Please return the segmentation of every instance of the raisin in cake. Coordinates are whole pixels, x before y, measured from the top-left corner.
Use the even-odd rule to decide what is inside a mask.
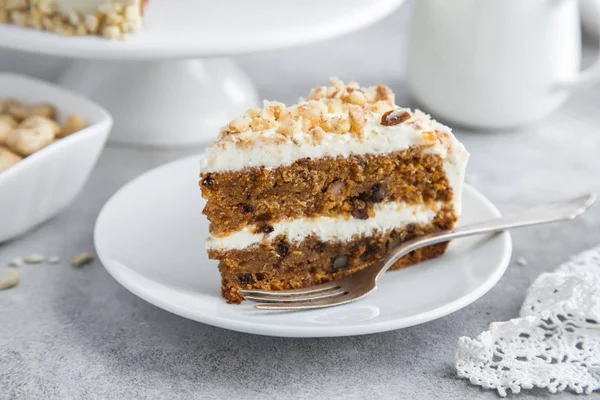
[[[0,22],[9,23],[41,30],[53,31],[68,36],[93,35],[97,34],[109,39],[122,39],[127,33],[136,31],[141,28],[143,11],[148,0],[0,0]]]
[[[207,202],[203,212],[210,222],[210,236],[206,243],[210,258],[218,260],[222,279],[222,294],[230,302],[237,303],[244,300],[238,289],[277,290],[306,287],[336,279],[360,270],[403,242],[428,233],[453,227],[461,213],[461,195],[464,173],[469,155],[448,128],[432,120],[424,113],[395,106],[393,93],[385,85],[362,89],[354,81],[346,85],[338,79],[332,79],[332,86],[314,88],[307,98],[290,107],[276,102],[265,102],[263,109],[251,109],[223,129],[218,140],[209,147],[201,163],[200,187]],[[443,254],[447,244],[440,244],[418,250],[399,260],[393,268],[400,268]]]

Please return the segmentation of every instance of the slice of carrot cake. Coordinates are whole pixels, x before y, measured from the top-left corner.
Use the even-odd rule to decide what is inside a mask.
[[[308,97],[289,107],[277,102],[265,102],[263,109],[251,109],[222,129],[218,140],[209,147],[201,163],[200,187],[207,202],[203,212],[210,222],[210,236],[207,241],[208,257],[218,260],[222,279],[222,294],[229,302],[238,303],[244,300],[238,289],[277,290],[306,287],[343,277],[364,268],[400,243],[434,231],[452,228],[460,215],[463,178],[469,155],[448,128],[432,120],[424,113],[399,107],[394,102],[394,94],[385,86],[362,88],[355,82],[344,84],[340,79],[331,79],[332,86],[314,88]],[[441,244],[418,250],[399,260],[393,268],[401,268],[442,254],[448,244]]]

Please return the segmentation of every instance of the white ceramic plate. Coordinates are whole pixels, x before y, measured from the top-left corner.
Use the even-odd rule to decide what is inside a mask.
[[[452,242],[445,256],[402,270],[389,272],[372,295],[356,302],[332,308],[299,312],[272,312],[256,310],[249,301],[239,305],[228,305],[220,295],[220,279],[216,262],[207,258],[203,241],[208,233],[207,222],[201,212],[204,205],[198,186],[199,155],[171,163],[146,173],[119,190],[105,205],[98,218],[95,229],[95,243],[98,256],[111,275],[128,290],[156,306],[184,317],[223,328],[263,335],[298,337],[320,337],[358,335],[392,330],[418,324],[444,316],[473,302],[492,288],[504,273],[511,255],[511,240],[508,232],[493,236],[465,239]],[[464,209],[463,224],[498,217],[500,212],[482,195],[467,185],[464,194]]]
[[[256,0],[251,1],[237,0],[151,0],[145,12],[144,27],[140,32],[133,34],[125,41],[106,40],[98,37],[72,37],[66,38],[56,34],[4,24],[0,24],[0,47],[5,47],[41,53],[81,58],[114,59],[151,59],[226,55],[263,50],[272,50],[324,40],[360,29],[384,17],[394,10],[404,0],[304,0],[300,1]]]

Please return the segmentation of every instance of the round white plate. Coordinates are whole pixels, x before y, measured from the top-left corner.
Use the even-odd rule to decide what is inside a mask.
[[[388,15],[405,0],[312,0],[292,1],[270,0],[151,0],[145,11],[144,27],[140,32],[133,34],[125,41],[117,41],[94,37],[72,37],[66,38],[56,34],[8,25],[0,23],[0,46],[34,52],[80,58],[113,59],[147,59],[215,56],[282,48],[324,40],[360,29]]]
[[[511,240],[508,233],[484,237],[464,239],[452,242],[447,253],[442,257],[402,270],[389,272],[382,280],[376,292],[364,299],[346,305],[325,309],[296,312],[273,312],[257,310],[247,301],[240,305],[228,305],[220,295],[220,278],[216,261],[207,259],[204,242],[208,232],[208,224],[201,212],[204,205],[198,186],[199,155],[177,161],[147,172],[122,188],[108,201],[99,215],[95,229],[95,243],[98,256],[110,274],[128,290],[154,305],[181,316],[218,327],[262,335],[298,337],[319,337],[356,335],[387,331],[415,325],[441,317],[468,305],[487,292],[503,275],[511,256]],[[463,224],[500,216],[497,210],[483,195],[467,185],[463,195]]]

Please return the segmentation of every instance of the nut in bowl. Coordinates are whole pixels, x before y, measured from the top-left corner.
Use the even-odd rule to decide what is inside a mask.
[[[5,99],[0,106],[0,164],[0,206],[1,212],[0,242],[14,238],[55,215],[71,203],[83,187],[99,157],[112,126],[112,117],[102,108],[91,101],[56,85],[16,74],[0,73],[0,99]]]

